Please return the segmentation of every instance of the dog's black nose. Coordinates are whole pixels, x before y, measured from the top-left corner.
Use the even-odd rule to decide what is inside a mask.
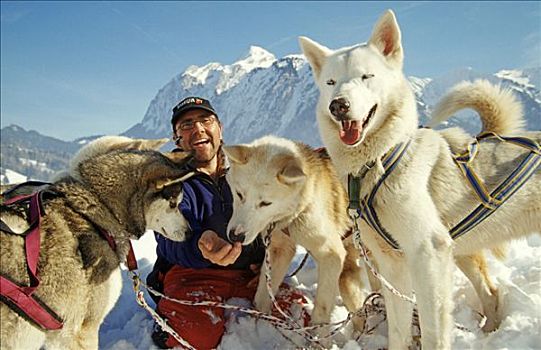
[[[338,98],[333,100],[330,104],[329,109],[332,115],[333,115],[338,118],[342,118],[346,116],[346,115],[349,111],[350,107],[350,103],[344,98]]]
[[[238,234],[240,235],[235,234],[234,230],[230,230],[228,235],[229,239],[232,243],[237,242],[243,243],[245,239],[245,235],[243,234]]]

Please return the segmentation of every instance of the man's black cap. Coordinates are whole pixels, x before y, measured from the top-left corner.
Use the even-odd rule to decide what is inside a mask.
[[[218,119],[218,115],[208,100],[198,97],[187,97],[181,101],[173,108],[173,112],[171,122],[174,129],[177,120],[186,112],[190,110],[196,109],[200,109],[208,111],[215,115]]]

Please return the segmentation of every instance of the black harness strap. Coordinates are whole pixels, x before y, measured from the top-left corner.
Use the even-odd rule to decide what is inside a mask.
[[[49,186],[53,184],[48,182],[37,181],[31,180],[32,181],[28,181],[21,183],[17,184],[3,192],[1,194],[4,198],[8,198],[12,197],[12,195],[22,188],[24,188],[28,187],[32,188],[31,193],[34,193],[36,188],[39,188],[43,186]]]

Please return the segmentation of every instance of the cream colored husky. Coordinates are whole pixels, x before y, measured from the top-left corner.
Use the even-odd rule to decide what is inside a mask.
[[[346,214],[347,196],[335,173],[329,159],[305,145],[284,139],[268,136],[247,145],[225,146],[224,150],[231,164],[227,177],[234,197],[234,211],[228,226],[229,238],[249,244],[261,233],[265,235],[270,224],[276,225],[269,248],[272,286],[275,294],[295,253],[295,245],[299,244],[307,249],[318,265],[318,284],[314,310],[311,317],[314,324],[328,323],[339,291],[348,310],[352,312],[361,308],[364,298],[361,289],[361,270],[356,261],[359,255],[350,237],[342,242],[342,237],[349,230],[350,222]],[[254,305],[263,312],[270,312],[271,304],[263,271],[260,277]],[[353,320],[358,331],[362,329],[363,319],[357,318]]]
[[[393,285],[406,294],[415,292],[419,314],[423,349],[447,349],[451,348],[453,274],[454,258],[476,287],[490,322],[489,329],[497,325],[496,297],[492,294],[480,250],[497,246],[510,239],[522,237],[541,230],[541,173],[538,168],[529,181],[494,213],[468,233],[453,241],[448,232],[481,203],[453,160],[452,153],[465,152],[473,138],[457,127],[440,132],[430,129],[418,129],[418,117],[413,93],[402,72],[403,54],[400,29],[392,12],[388,10],[377,23],[367,43],[333,51],[305,37],[300,38],[301,47],[311,66],[320,94],[317,110],[317,118],[322,139],[342,180],[350,174],[364,173],[363,168],[371,166],[362,180],[361,198],[371,191],[383,173],[381,158],[399,143],[411,142],[395,170],[389,175],[375,196],[374,208],[383,227],[400,245],[401,251],[393,251],[386,242],[363,223],[363,241],[373,253],[380,271]],[[521,106],[509,91],[504,91],[484,81],[460,84],[447,95],[436,109],[434,121],[443,121],[452,113],[464,108],[472,108],[480,115],[484,131],[504,135],[526,135],[539,144],[541,133],[526,133],[522,131],[523,121]],[[514,170],[530,151],[519,146],[492,138],[481,142],[472,167],[489,190],[493,190]],[[413,305],[384,289],[389,326],[389,349],[406,349],[411,341],[411,317]]]

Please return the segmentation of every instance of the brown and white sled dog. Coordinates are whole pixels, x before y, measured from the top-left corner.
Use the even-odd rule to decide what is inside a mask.
[[[357,311],[365,300],[361,290],[361,269],[355,261],[360,256],[351,239],[341,240],[351,225],[346,213],[347,196],[328,158],[303,144],[271,136],[266,136],[249,144],[223,147],[230,162],[230,167],[227,178],[234,196],[233,214],[228,226],[229,238],[250,244],[260,233],[265,235],[269,226],[273,223],[277,225],[272,233],[269,251],[272,285],[274,294],[283,280],[295,252],[296,243],[306,248],[318,264],[318,283],[314,308],[311,318],[313,324],[328,323],[339,289],[348,311]],[[261,274],[254,302],[259,311],[270,312],[271,301],[267,288],[264,270]],[[355,319],[355,326],[359,331],[364,320]]]
[[[521,237],[541,230],[541,175],[539,168],[525,185],[492,215],[465,235],[453,242],[448,231],[480,204],[452,157],[451,152],[463,152],[473,139],[459,128],[439,132],[431,129],[418,129],[418,118],[414,96],[402,72],[403,54],[400,29],[392,12],[388,10],[377,23],[367,43],[336,50],[329,49],[305,37],[300,38],[301,47],[311,66],[320,94],[316,112],[321,137],[342,180],[349,174],[358,174],[365,165],[376,163],[366,174],[362,183],[361,198],[371,191],[383,172],[381,158],[394,146],[407,141],[412,142],[398,165],[377,192],[373,205],[382,225],[400,245],[401,253],[393,252],[386,243],[363,223],[364,231],[363,240],[373,254],[381,273],[404,294],[415,292],[419,314],[423,349],[449,349],[451,345],[452,313],[453,309],[452,294],[453,255],[461,268],[475,285],[486,309],[497,305],[487,286],[487,274],[476,263],[481,256],[477,252],[497,246],[510,239]],[[504,91],[483,81],[464,83],[450,92],[436,109],[434,120],[441,121],[459,109],[472,108],[480,115],[484,131],[505,135],[524,135],[521,107],[509,91]],[[493,189],[515,169],[528,152],[523,148],[493,139],[481,142],[473,167],[489,189]],[[410,328],[412,305],[384,289],[389,325],[389,349],[406,349],[412,340]],[[492,323],[497,322],[496,310],[485,310]],[[539,143],[541,133],[535,132],[527,135]]]
[[[44,211],[40,229],[41,245],[38,267],[40,283],[34,294],[63,319],[62,330],[43,331],[18,315],[4,303],[0,303],[0,348],[5,349],[40,349],[44,344],[47,348],[70,349],[97,349],[99,327],[106,315],[114,305],[121,292],[121,278],[119,264],[125,260],[129,247],[129,239],[137,239],[147,230],[155,230],[174,240],[183,240],[188,225],[176,207],[182,197],[181,183],[170,181],[185,176],[187,172],[181,168],[190,158],[186,152],[163,154],[155,150],[168,140],[135,140],[115,136],[101,138],[85,146],[72,161],[70,170],[50,187],[57,195],[43,202]],[[0,267],[1,273],[20,285],[28,286],[30,282],[27,269],[22,235],[0,232]],[[23,211],[2,205],[0,214],[2,219],[14,232],[23,232],[28,226]],[[116,252],[99,233],[99,228],[109,232],[116,245]]]

